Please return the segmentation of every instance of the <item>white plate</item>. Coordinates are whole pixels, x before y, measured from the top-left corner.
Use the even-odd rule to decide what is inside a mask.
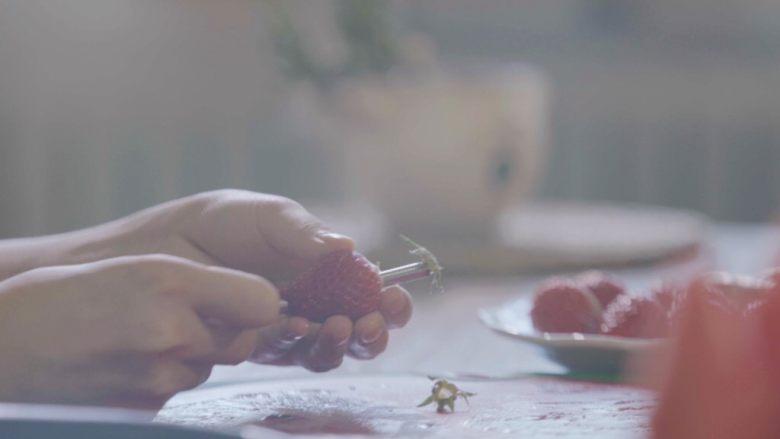
[[[412,237],[435,253],[447,272],[494,273],[516,273],[520,271],[553,270],[616,266],[654,262],[696,249],[704,242],[707,220],[697,213],[655,206],[556,202],[537,202],[506,210],[497,218],[495,232],[490,236],[460,234],[456,236],[419,232]],[[408,262],[408,247],[397,235],[379,212],[367,208],[347,207],[327,209],[314,207],[315,213],[333,228],[353,237],[372,260],[380,260],[384,264],[403,264]]]
[[[500,334],[539,346],[547,357],[567,368],[572,372],[615,374],[621,371],[628,355],[657,349],[664,341],[659,339],[642,339],[593,334],[567,333],[547,333],[537,331],[533,326],[530,316],[532,305],[532,296],[530,295],[501,306],[493,308],[484,308],[479,310],[479,317],[487,327]]]

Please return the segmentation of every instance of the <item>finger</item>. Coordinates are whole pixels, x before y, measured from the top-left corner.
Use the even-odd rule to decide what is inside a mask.
[[[171,325],[175,327],[173,336],[177,341],[177,343],[173,343],[171,348],[162,353],[182,359],[205,359],[214,356],[220,349],[220,344],[225,344],[225,341],[220,340],[210,328],[196,313],[190,311],[182,316],[177,317],[176,324]],[[239,330],[232,329],[232,335],[234,339]],[[222,339],[226,338],[223,334]],[[220,326],[224,326],[220,322]]]
[[[257,340],[258,334],[256,329],[241,329],[225,325],[220,321],[210,320],[204,325],[201,321],[201,326],[205,326],[209,339],[209,343],[200,345],[188,352],[183,353],[182,358],[213,364],[238,364],[246,360],[254,350]]]
[[[201,384],[210,374],[211,366],[207,364],[188,363],[176,361],[171,361],[166,363],[161,367],[151,369],[146,381],[141,388],[143,390],[148,390],[150,395],[156,395],[166,397],[170,397],[179,392],[191,389]]]
[[[380,338],[371,344],[363,345],[351,345],[348,354],[351,357],[360,360],[370,360],[375,358],[385,351],[389,342],[389,333],[386,329],[381,332]]]
[[[137,398],[143,400],[167,400],[180,391],[188,390],[197,386],[203,382],[204,377],[207,377],[206,371],[211,372],[208,365],[188,363],[169,357],[155,359],[144,365],[134,380],[126,383],[127,389],[119,392],[118,397],[133,399]]]
[[[351,238],[332,232],[322,225],[321,221],[296,202],[282,198],[274,198],[259,204],[258,208],[265,211],[257,216],[264,219],[258,226],[269,244],[279,253],[295,259],[313,260],[318,259],[330,252],[337,250],[354,250],[354,243]]]
[[[245,330],[237,334],[225,334],[224,338],[220,338],[218,351],[209,359],[210,364],[237,365],[247,360],[254,351],[257,344],[258,335],[257,330],[252,329]]]
[[[186,360],[209,364],[226,364],[235,365],[247,360],[254,350],[257,343],[258,334],[256,329],[242,330],[227,326],[221,323],[213,321],[205,325],[202,323],[190,325],[190,344],[178,349],[173,350],[172,354]]]
[[[303,354],[301,360],[301,365],[310,370],[316,372],[324,372],[336,368],[340,365],[347,350],[349,341],[352,334],[352,321],[348,318],[344,316],[333,316],[326,320],[322,325],[313,343]]]
[[[386,349],[389,337],[385,321],[381,313],[375,312],[363,317],[355,323],[352,338],[350,342],[348,354],[352,357],[358,359],[372,359],[380,354]]]
[[[226,325],[241,328],[256,328],[266,326],[274,322],[278,318],[280,305],[279,293],[272,283],[258,276],[221,267],[207,267],[191,263],[182,265],[186,268],[178,275],[185,280],[181,291],[191,302],[200,315],[206,318],[216,318]]]
[[[157,410],[170,398],[178,392],[196,387],[209,379],[213,365],[194,361],[186,361],[167,355],[162,355],[150,357],[128,356],[120,355],[111,359],[112,371],[116,373],[109,380],[101,382],[101,387],[95,390],[101,394],[100,400],[101,404],[128,408],[149,409]]]
[[[413,306],[411,296],[406,290],[399,286],[395,285],[386,288],[382,295],[382,301],[380,305],[380,311],[385,320],[387,329],[393,329],[400,328],[406,325],[411,318],[413,311]]]
[[[191,361],[186,361],[182,363],[191,370],[193,378],[194,388],[206,382],[210,377],[213,370],[213,364],[209,362]]]
[[[308,320],[300,317],[292,317],[288,318],[283,318],[279,323],[259,330],[257,343],[254,351],[250,360],[261,363],[273,363],[289,355],[296,345],[301,340],[309,333],[311,324]]]

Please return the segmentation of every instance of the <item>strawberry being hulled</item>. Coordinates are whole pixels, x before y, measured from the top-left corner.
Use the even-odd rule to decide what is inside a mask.
[[[282,298],[288,302],[288,311],[293,315],[301,316],[316,322],[322,322],[333,315],[346,315],[352,319],[356,319],[379,309],[381,301],[382,282],[378,268],[359,253],[350,251],[336,251],[326,256],[292,283],[279,291]]]
[[[303,317],[315,322],[323,322],[330,316],[343,315],[355,320],[380,308],[383,286],[432,276],[435,284],[439,279],[441,268],[433,255],[424,248],[415,244],[415,248],[410,252],[421,259],[419,263],[380,272],[376,265],[372,263],[361,254],[353,251],[336,251],[325,256],[314,266],[288,285],[280,289],[280,295],[288,304],[287,312],[291,315]]]

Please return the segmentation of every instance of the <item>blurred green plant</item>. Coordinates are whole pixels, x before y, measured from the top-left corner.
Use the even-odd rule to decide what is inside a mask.
[[[336,5],[336,17],[337,27],[344,41],[348,55],[345,61],[335,66],[327,66],[317,61],[307,49],[304,43],[302,34],[295,29],[284,0],[269,0],[273,16],[272,28],[274,48],[282,63],[282,70],[290,79],[307,80],[320,87],[327,87],[346,78],[367,75],[384,74],[396,64],[398,59],[398,49],[392,36],[386,17],[386,3],[381,0],[337,0]]]

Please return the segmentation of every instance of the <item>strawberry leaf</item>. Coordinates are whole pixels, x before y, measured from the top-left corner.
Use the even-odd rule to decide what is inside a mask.
[[[416,407],[423,407],[429,405],[434,402],[434,399],[432,394]]]
[[[443,290],[442,281],[441,281],[443,268],[439,263],[434,254],[424,247],[418,244],[404,235],[400,235],[401,238],[414,248],[410,252],[410,253],[420,258],[426,265],[431,274],[432,281],[431,286],[431,292],[435,291],[440,292]]]

